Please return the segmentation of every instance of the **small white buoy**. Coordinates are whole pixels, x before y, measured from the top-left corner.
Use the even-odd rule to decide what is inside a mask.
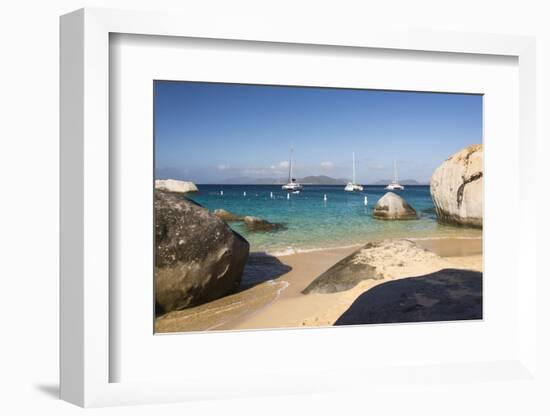
[[[221,196],[223,196],[223,190],[221,190],[220,193]]]
[[[246,197],[246,191],[244,191],[243,194],[244,197]]]
[[[291,199],[290,198],[290,193],[287,193],[287,200]]]
[[[326,203],[327,199],[327,195],[325,193],[323,199]]]
[[[366,195],[364,198],[364,205],[367,206],[368,202],[367,197]]]
[[[270,197],[272,200],[273,196],[273,192],[270,192]]]

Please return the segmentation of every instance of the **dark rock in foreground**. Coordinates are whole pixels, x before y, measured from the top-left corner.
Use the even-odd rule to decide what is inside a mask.
[[[246,227],[248,231],[255,232],[263,232],[274,231],[284,229],[284,225],[277,223],[272,223],[263,219],[251,216],[245,216],[243,220]]]
[[[360,295],[349,308],[334,324],[338,325],[440,321],[482,319],[482,272],[456,269],[444,269],[437,272],[422,276],[396,280],[378,285]]]
[[[390,278],[399,272],[400,268],[417,267],[421,264],[430,264],[436,267],[445,267],[446,263],[434,253],[427,250],[410,240],[400,240],[388,239],[368,243],[347,257],[337,263],[320,275],[302,291],[303,294],[316,293],[333,293],[348,290],[365,280],[380,280]]]
[[[239,286],[249,252],[249,244],[245,239],[235,232],[223,221],[199,205],[178,195],[156,190],[155,195],[155,230],[156,246],[155,269],[155,292],[156,308],[158,312],[167,312],[201,304],[229,294]]]
[[[357,261],[357,252],[374,247],[373,243],[369,243],[361,249],[338,262],[320,275],[302,291],[303,294],[318,293],[332,293],[339,292],[351,289],[363,280],[371,279],[378,280],[384,277],[376,271],[376,267],[366,263]]]
[[[418,218],[417,214],[414,208],[409,204],[400,196],[392,192],[388,192],[380,198],[374,207],[373,212],[373,218],[387,220],[409,220]]]

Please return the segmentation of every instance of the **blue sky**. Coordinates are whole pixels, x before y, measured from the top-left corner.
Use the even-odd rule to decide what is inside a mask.
[[[451,154],[468,145],[482,142],[482,96],[476,95],[266,86],[208,83],[155,81],[155,153],[156,177],[191,180],[197,183],[220,183],[228,179],[241,177],[264,178],[283,178],[287,176],[289,147],[294,146],[295,176],[325,175],[338,178],[350,178],[352,151],[356,154],[357,182],[368,183],[393,177],[393,159],[397,160],[400,179],[414,179],[427,184],[434,169]]]

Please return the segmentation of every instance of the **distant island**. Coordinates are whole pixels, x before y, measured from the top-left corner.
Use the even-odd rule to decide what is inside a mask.
[[[423,185],[423,184],[413,179],[405,179],[403,180],[399,180],[400,185]],[[384,179],[371,183],[371,185],[387,185],[393,181],[390,179]]]
[[[243,177],[235,177],[224,180],[221,184],[246,185],[281,185],[288,182],[288,178],[265,178]],[[335,178],[324,175],[318,175],[314,176],[308,176],[296,179],[298,182],[305,185],[344,185],[351,179],[345,178]],[[398,181],[403,185],[421,185],[423,184],[413,179],[406,179]],[[393,181],[390,179],[384,179],[367,184],[370,185],[387,185]]]
[[[303,184],[322,185],[345,185],[348,180],[344,178],[334,178],[323,175],[318,176],[307,176],[303,178],[299,179],[299,182]]]
[[[288,182],[287,178],[264,178],[242,177],[237,177],[233,178],[230,178],[224,181],[223,184],[248,185],[281,185]],[[324,175],[320,175],[318,176],[308,176],[301,178],[297,178],[297,181],[302,184],[309,185],[345,185],[349,179],[343,178],[334,178]]]

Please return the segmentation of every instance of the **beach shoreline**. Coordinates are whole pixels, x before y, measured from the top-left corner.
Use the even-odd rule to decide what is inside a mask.
[[[473,243],[473,253],[481,252],[483,249],[476,249],[482,242],[482,236],[480,231],[479,235],[445,236],[401,237],[391,236],[387,238],[372,238],[360,243],[343,244],[341,245],[304,248],[288,247],[283,249],[267,250],[265,251],[261,250],[251,251],[249,256],[254,257],[272,256],[279,258],[299,254],[314,252],[329,252],[333,250],[338,250],[357,249],[363,246],[370,241],[375,241],[387,239],[396,240],[408,240],[416,242],[427,249],[434,250],[440,255],[450,257],[462,255],[464,246],[468,247],[469,243],[461,244],[455,244],[454,241],[472,240],[479,243]],[[444,255],[439,253],[449,253]]]
[[[483,242],[481,237],[426,238],[392,239],[386,241],[412,241],[421,248],[433,254],[430,260],[398,268],[387,267],[384,279],[363,281],[351,289],[335,293],[302,295],[302,290],[324,271],[361,248],[365,244],[355,244],[337,248],[315,249],[275,255],[261,252],[252,253],[250,259],[255,259],[255,267],[244,274],[265,274],[264,278],[245,285],[239,292],[196,307],[174,312],[158,317],[155,324],[155,333],[219,330],[225,331],[233,330],[291,328],[333,325],[339,316],[364,292],[379,284],[392,280],[418,276],[448,268],[482,271],[483,257]]]

